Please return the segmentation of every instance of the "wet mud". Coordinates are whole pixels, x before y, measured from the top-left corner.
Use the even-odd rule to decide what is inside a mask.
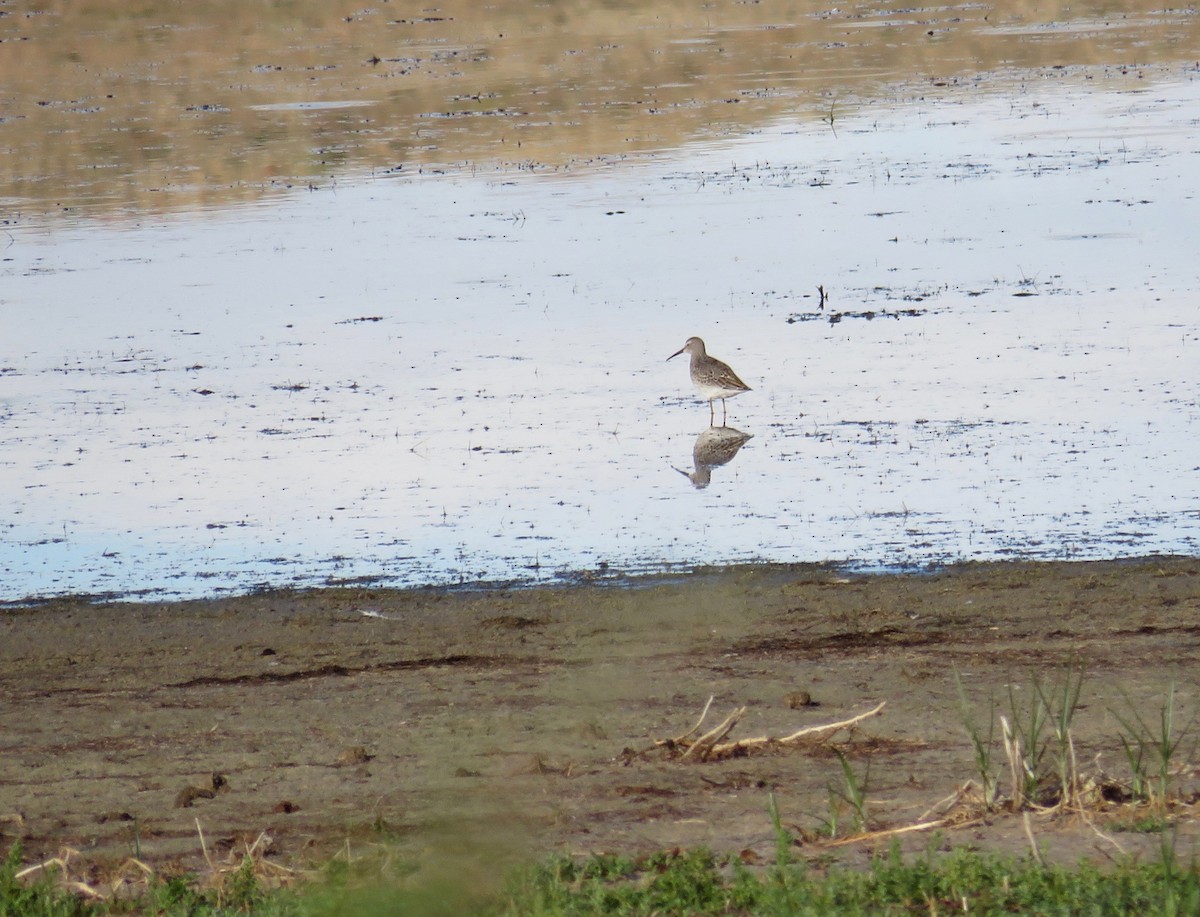
[[[1189,722],[1200,702],[1194,662],[1200,647],[1200,561],[1159,558],[1130,562],[967,565],[926,576],[854,576],[821,566],[732,568],[636,582],[631,588],[587,587],[485,593],[335,589],[163,605],[91,605],[65,601],[0,617],[0,736],[0,839],[21,839],[30,859],[72,848],[102,872],[133,854],[167,870],[205,868],[196,825],[220,857],[267,832],[271,860],[286,865],[312,864],[349,847],[352,856],[371,857],[384,846],[418,864],[523,858],[555,849],[578,853],[648,850],[701,844],[770,861],[775,842],[767,813],[767,793],[775,793],[785,824],[801,838],[797,853],[817,862],[861,863],[891,839],[830,844],[830,788],[839,786],[842,753],[863,782],[870,830],[887,830],[951,814],[938,842],[1022,853],[1028,844],[1020,816],[946,804],[977,773],[957,685],[975,722],[984,725],[1075,668],[1085,672],[1071,733],[1081,772],[1113,789],[1086,814],[1035,814],[1032,829],[1047,856],[1062,863],[1155,851],[1160,838],[1131,828],[1145,812],[1120,800],[1131,774],[1119,740],[1133,711],[1155,723],[1173,683],[1178,723]],[[878,715],[824,742],[705,762],[680,760],[660,744],[691,729],[711,696],[711,726],[737,707],[748,708],[731,739],[775,735],[845,719],[887,702]],[[1195,757],[1181,749],[1172,778],[1181,851],[1196,842],[1188,801],[1200,790]],[[910,849],[925,849],[931,833],[898,836]],[[851,834],[843,811],[839,838]]]

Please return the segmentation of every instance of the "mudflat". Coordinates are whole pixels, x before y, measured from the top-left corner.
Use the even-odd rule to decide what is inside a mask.
[[[928,845],[935,830],[889,831],[936,822],[940,843],[1022,852],[1034,838],[1047,856],[1069,862],[1157,850],[1161,837],[1129,829],[1138,813],[1115,788],[1081,811],[1035,811],[1031,818],[970,804],[981,776],[965,722],[972,718],[989,747],[1001,795],[1009,784],[997,720],[1029,704],[1038,684],[1050,698],[1071,672],[1083,672],[1070,738],[1077,773],[1099,786],[1127,786],[1131,773],[1120,740],[1137,718],[1157,724],[1171,686],[1178,730],[1196,717],[1200,649],[1200,559],[1152,558],[1132,562],[968,564],[925,575],[851,575],[822,566],[757,566],[698,571],[687,577],[516,591],[326,589],[169,604],[93,604],[63,601],[0,613],[0,849],[19,838],[31,862],[69,849],[102,866],[135,856],[159,868],[204,869],[205,857],[239,857],[255,840],[273,861],[294,867],[382,850],[414,864],[705,845],[754,859],[771,856],[775,839],[767,811],[771,792],[804,857],[853,863],[899,839],[907,848]],[[738,707],[747,709],[724,741],[782,736],[885,706],[875,715],[817,742],[756,747],[711,762],[681,758],[681,746],[661,743],[691,731],[711,697],[704,733]],[[1195,843],[1193,733],[1171,761],[1177,843]],[[839,752],[863,791],[865,823],[856,825]]]

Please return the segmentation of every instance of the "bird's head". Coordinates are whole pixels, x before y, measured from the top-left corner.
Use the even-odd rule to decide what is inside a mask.
[[[667,358],[669,360],[685,352],[691,355],[702,355],[706,354],[704,342],[699,338],[693,336],[688,339],[683,347]]]

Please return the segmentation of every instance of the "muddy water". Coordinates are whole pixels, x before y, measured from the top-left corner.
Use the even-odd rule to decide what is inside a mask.
[[[203,5],[147,0],[133,10],[121,0],[83,4],[36,2],[0,8],[0,202],[14,215],[93,212],[133,217],[149,212],[213,206],[365,174],[448,167],[570,168],[652,152],[673,156],[685,144],[733,139],[778,117],[802,121],[846,117],[874,101],[918,91],[974,93],[1000,84],[1053,82],[1089,67],[1084,79],[1103,83],[1110,74],[1137,77],[1159,65],[1195,74],[1200,19],[1191,8],[1171,10],[1145,0],[1122,4],[1020,0],[998,5],[963,3],[917,7],[894,0],[845,3],[665,0],[528,4],[519,0],[367,3],[339,0],[297,0],[284,4],[223,0]]]
[[[518,26],[454,14],[404,22],[392,8],[237,29],[239,51],[222,54],[210,22],[162,27],[151,44],[115,41],[115,25],[68,21],[80,49],[106,49],[105,73],[137,85],[140,116],[114,103],[54,128],[68,112],[26,90],[5,120],[10,218],[0,268],[0,474],[8,510],[0,524],[0,599],[70,592],[187,596],[357,578],[407,584],[560,578],[743,560],[838,560],[872,567],[1011,557],[1103,557],[1200,550],[1197,440],[1200,264],[1194,252],[1196,67],[1179,56],[1198,17],[1157,13],[992,20],[979,9],[792,11],[778,21],[702,22],[691,8],[654,7],[617,29],[601,11],[537,28],[515,57],[460,31],[514,35]],[[388,59],[322,69],[310,33],[354,56],[365,48],[353,29],[386,16],[389,36],[420,27],[437,48],[474,48],[471,67],[430,53],[409,69],[417,92],[365,98]],[[673,352],[697,333],[755,389],[729,403],[729,431],[714,433]],[[520,115],[434,116],[473,80],[521,98]],[[53,64],[42,30],[77,14],[51,11],[20,21],[22,65]],[[153,166],[121,144],[127,116],[165,136]],[[781,54],[821,45],[830,59],[781,79]],[[650,115],[631,86],[681,94]],[[523,159],[488,124],[521,123]],[[57,133],[56,163],[30,152],[39,132]],[[312,166],[317,134],[346,154]],[[668,67],[633,68],[641,41]],[[183,96],[217,99],[211,110],[179,112]],[[762,89],[731,103],[728,85]]]

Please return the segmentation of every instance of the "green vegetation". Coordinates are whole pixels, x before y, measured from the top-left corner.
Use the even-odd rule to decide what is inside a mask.
[[[1172,680],[1166,696],[1159,709],[1158,723],[1149,725],[1127,698],[1128,713],[1124,715],[1114,711],[1114,715],[1128,733],[1119,737],[1131,772],[1131,793],[1134,800],[1148,803],[1159,811],[1167,805],[1171,776],[1176,766],[1175,759],[1182,743],[1195,723],[1195,716],[1180,730],[1175,724],[1175,684]]]
[[[218,886],[204,888],[191,875],[162,879],[153,876],[134,887],[127,898],[97,899],[86,893],[83,883],[68,881],[60,865],[35,870],[31,877],[29,868],[22,868],[22,851],[19,844],[13,844],[0,868],[0,917],[90,917],[94,915],[143,914],[201,917],[238,914],[251,914],[269,917],[310,913],[301,907],[299,897],[291,891],[265,887],[257,874],[253,858],[249,857]]]
[[[993,697],[983,718],[975,716],[958,673],[956,677],[961,717],[972,747],[979,788],[977,799],[985,811],[1082,811],[1102,800],[1123,800],[1151,807],[1150,816],[1135,816],[1135,821],[1165,825],[1164,815],[1172,806],[1172,777],[1181,771],[1195,749],[1182,747],[1196,721],[1195,714],[1182,728],[1178,727],[1174,681],[1159,707],[1157,721],[1147,722],[1134,703],[1126,698],[1127,712],[1110,711],[1124,730],[1117,738],[1130,772],[1128,782],[1116,782],[1104,776],[1081,772],[1071,726],[1080,706],[1085,671],[1072,665],[1048,686],[1035,676],[1023,702],[1022,693],[1010,685],[1008,711],[1000,715]],[[1000,746],[1009,768],[1009,796],[1001,795],[994,745],[997,719],[1001,727]]]
[[[830,816],[823,821],[821,831],[831,838],[838,837],[841,812],[849,813],[852,833],[860,833],[867,830],[866,794],[867,784],[865,778],[861,782],[854,772],[845,754],[835,747],[834,752],[839,761],[842,773],[842,786],[828,785]]]
[[[1080,783],[1071,731],[1072,720],[1078,708],[1084,673],[1080,668],[1066,670],[1058,682],[1048,688],[1035,676],[1026,704],[1020,702],[1014,688],[1009,689],[1011,724],[1006,716],[1000,716],[1004,748],[1012,778],[1011,808],[1019,810],[1031,805],[1068,807],[1078,803]]]
[[[1086,863],[1073,870],[1039,866],[1033,861],[1004,859],[959,849],[939,859],[930,854],[907,862],[894,847],[889,855],[874,860],[869,871],[832,870],[822,875],[811,875],[801,865],[779,864],[763,873],[752,872],[737,862],[724,862],[704,850],[657,856],[639,864],[617,858],[600,858],[581,863],[559,858],[525,872],[515,880],[499,913],[505,915],[648,915],[652,914],[845,915],[966,913],[977,914],[1049,913],[1126,914],[1183,914],[1200,912],[1200,877],[1194,865],[1182,870],[1171,858],[1148,866],[1130,863],[1104,873]]]
[[[998,797],[998,774],[993,764],[993,753],[996,721],[995,714],[995,702],[993,698],[989,699],[990,708],[987,721],[988,725],[986,735],[973,714],[960,675],[956,670],[955,681],[959,699],[960,713],[971,742],[976,772],[979,778],[981,801],[987,812],[995,809]]]
[[[832,868],[818,873],[793,857],[794,844],[776,818],[777,856],[773,865],[752,869],[735,857],[720,857],[704,849],[659,853],[639,860],[618,856],[596,856],[583,860],[559,856],[515,872],[502,892],[473,896],[468,888],[411,882],[356,884],[345,870],[332,870],[300,891],[261,887],[250,859],[219,889],[203,889],[185,879],[151,880],[144,893],[134,900],[91,902],[48,874],[31,883],[17,879],[21,851],[15,846],[0,870],[0,917],[72,917],[101,914],[152,914],[167,917],[211,917],[240,914],[316,917],[357,914],[453,915],[474,914],[502,917],[582,917],[590,915],[818,915],[968,913],[972,914],[1057,913],[1172,915],[1200,913],[1200,870],[1195,862],[1180,864],[1171,842],[1164,840],[1162,856],[1154,863],[1126,861],[1102,870],[1087,863],[1068,869],[959,849],[938,856],[936,840],[925,854],[905,859],[896,847],[863,870]]]

